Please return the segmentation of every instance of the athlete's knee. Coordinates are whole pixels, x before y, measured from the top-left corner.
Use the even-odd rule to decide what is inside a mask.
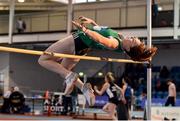
[[[38,60],[38,62],[40,65],[44,65],[45,61],[48,60],[47,56],[45,55],[41,55]]]
[[[103,109],[103,111],[108,112],[108,111],[107,107],[103,107],[102,111]]]

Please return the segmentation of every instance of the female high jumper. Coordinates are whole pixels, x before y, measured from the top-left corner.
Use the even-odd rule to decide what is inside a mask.
[[[155,54],[157,49],[156,47],[148,48],[137,38],[135,37],[130,37],[124,38],[122,35],[115,31],[107,27],[99,26],[96,22],[91,19],[84,17],[79,17],[79,22],[73,21],[72,20],[73,25],[77,27],[78,29],[77,31],[70,35],[56,42],[49,47],[44,51],[48,52],[52,52],[65,54],[84,55],[90,50],[88,49],[94,48],[102,50],[107,50],[114,51],[120,53],[125,52],[132,60],[139,61],[149,61],[150,58]],[[95,101],[95,97],[92,88],[87,84],[85,84],[79,79],[77,74],[71,71],[75,65],[79,62],[80,59],[58,58],[51,55],[45,53],[45,54],[40,56],[39,61],[38,59],[39,64],[47,69],[57,73],[63,78],[65,79],[66,86],[65,93],[66,94],[70,94],[74,86],[77,86],[82,92],[86,98],[89,104],[90,105],[94,105]]]

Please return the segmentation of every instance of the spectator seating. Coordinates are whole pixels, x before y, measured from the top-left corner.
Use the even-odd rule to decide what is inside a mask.
[[[176,81],[179,82],[180,82],[180,66],[175,66],[173,67],[172,67],[170,71],[171,75],[171,78]]]
[[[152,72],[155,73],[159,73],[161,69],[161,66],[153,66],[152,68]]]

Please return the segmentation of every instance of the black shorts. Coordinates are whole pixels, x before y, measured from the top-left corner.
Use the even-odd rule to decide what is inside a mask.
[[[169,96],[165,104],[165,106],[170,106],[168,105],[175,106],[175,97],[171,97]]]
[[[75,33],[73,34],[72,34],[74,39],[75,47],[75,54],[78,55],[83,55],[87,53],[89,49],[89,47],[85,44],[84,43],[79,36]]]
[[[115,104],[117,106],[119,102],[119,100],[115,99],[109,99],[109,102]]]

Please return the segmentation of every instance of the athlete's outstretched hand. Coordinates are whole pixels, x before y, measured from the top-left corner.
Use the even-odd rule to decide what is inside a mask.
[[[90,24],[94,22],[92,19],[84,17],[85,16],[80,16],[79,19],[83,24]]]
[[[93,20],[89,18],[82,16],[80,16],[79,19],[82,25],[83,24],[92,24],[96,26],[98,26],[96,22]]]
[[[73,25],[77,27],[79,29],[86,33],[86,29],[87,30],[85,26],[75,21],[72,21]]]

